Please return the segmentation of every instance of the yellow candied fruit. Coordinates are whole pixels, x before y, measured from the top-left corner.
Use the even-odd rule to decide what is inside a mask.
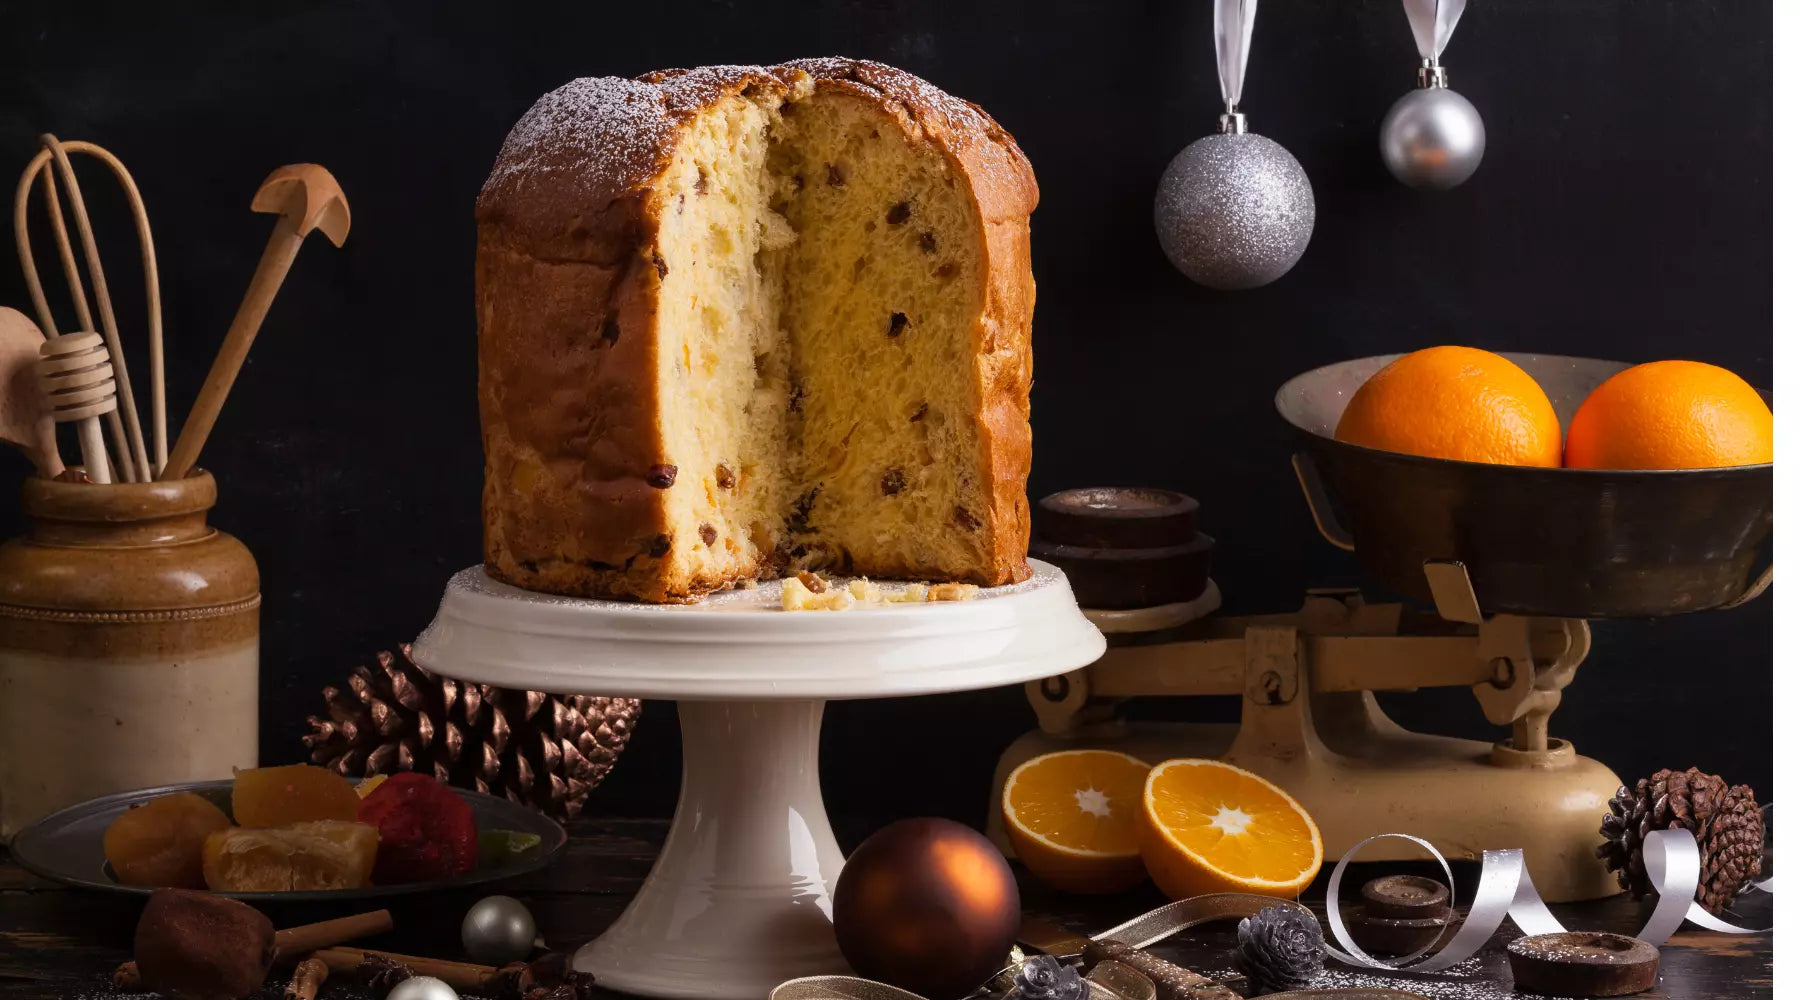
[[[277,827],[299,822],[333,820],[350,821],[355,819],[360,799],[355,788],[343,777],[322,767],[299,764],[236,771],[232,794],[232,817],[243,827]]]

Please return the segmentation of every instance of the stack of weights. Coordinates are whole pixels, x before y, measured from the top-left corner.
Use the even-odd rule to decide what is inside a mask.
[[[1197,529],[1197,501],[1183,494],[1160,489],[1099,487],[1065,490],[1041,499],[1035,512],[1030,554],[1064,570],[1080,605],[1087,610],[1124,610],[1180,604],[1198,599],[1207,588],[1214,540]]]

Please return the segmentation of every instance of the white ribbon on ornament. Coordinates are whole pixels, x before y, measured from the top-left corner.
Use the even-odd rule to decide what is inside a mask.
[[[1427,959],[1413,963],[1437,944],[1387,962],[1372,957],[1353,942],[1341,913],[1341,882],[1349,863],[1365,846],[1383,839],[1404,839],[1425,848],[1442,867],[1454,908],[1454,882],[1449,864],[1438,850],[1425,839],[1391,832],[1370,837],[1346,852],[1336,864],[1327,885],[1325,915],[1341,948],[1326,944],[1327,954],[1343,963],[1372,970],[1439,973],[1475,955],[1509,917],[1527,936],[1567,931],[1551,913],[1530,879],[1521,849],[1484,851],[1475,897],[1460,928],[1443,947]],[[1694,900],[1701,872],[1701,854],[1690,831],[1674,829],[1653,832],[1646,837],[1642,848],[1646,874],[1658,897],[1652,913],[1637,937],[1653,945],[1661,945],[1686,921],[1717,932],[1732,934],[1764,933],[1770,928],[1744,928],[1712,916]],[[1773,892],[1773,876],[1751,886],[1763,892]]]
[[[1214,25],[1216,60],[1222,96],[1229,111],[1235,112],[1240,101],[1246,72],[1257,4],[1257,0],[1214,0]]]
[[[1419,54],[1425,60],[1434,61],[1441,57],[1464,11],[1466,0],[1402,0]]]

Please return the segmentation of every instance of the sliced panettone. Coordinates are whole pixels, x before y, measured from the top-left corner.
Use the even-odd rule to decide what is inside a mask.
[[[1031,281],[1027,220],[1038,195],[1030,167],[1008,134],[981,110],[891,66],[829,58],[767,68],[719,67],[573,82],[543,97],[512,130],[478,202],[477,290],[481,413],[487,464],[484,512],[487,569],[498,579],[537,591],[674,602],[792,567],[995,585],[1027,578]]]

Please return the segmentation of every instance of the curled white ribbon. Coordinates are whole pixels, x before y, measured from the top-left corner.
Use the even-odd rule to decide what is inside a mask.
[[[1402,0],[1420,57],[1434,61],[1441,57],[1463,13],[1466,0]]]
[[[1214,19],[1216,60],[1222,96],[1229,110],[1235,111],[1240,101],[1246,73],[1257,0],[1215,0]]]
[[[1375,958],[1353,943],[1341,913],[1341,881],[1349,863],[1363,848],[1378,840],[1393,838],[1410,841],[1426,849],[1442,868],[1451,893],[1450,906],[1455,907],[1453,876],[1447,860],[1428,842],[1412,835],[1389,833],[1368,838],[1347,851],[1335,865],[1327,885],[1324,914],[1341,948],[1326,944],[1326,953],[1342,963],[1367,969],[1416,973],[1440,973],[1476,954],[1491,938],[1508,917],[1527,935],[1565,932],[1565,928],[1552,914],[1531,881],[1521,849],[1484,851],[1475,897],[1460,928],[1433,956],[1413,963],[1436,945],[1387,961]],[[1686,921],[1721,933],[1748,934],[1765,932],[1768,928],[1743,928],[1711,915],[1694,900],[1701,872],[1701,858],[1697,842],[1687,830],[1672,829],[1649,833],[1642,847],[1646,874],[1658,897],[1652,913],[1637,937],[1653,945],[1662,945]],[[1752,886],[1764,892],[1773,892],[1773,876]]]

